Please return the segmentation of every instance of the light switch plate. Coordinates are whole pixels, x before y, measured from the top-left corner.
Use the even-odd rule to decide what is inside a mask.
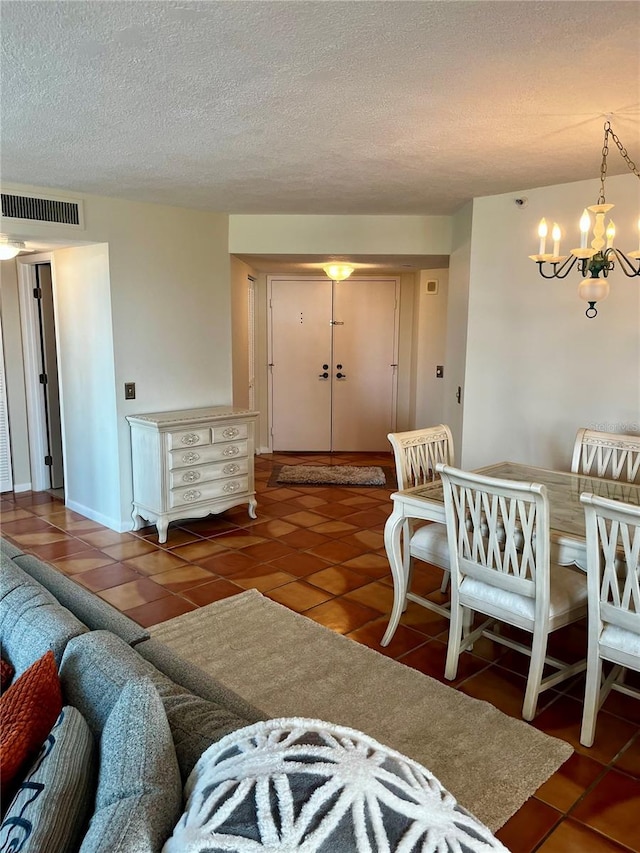
[[[125,400],[132,400],[136,398],[135,382],[129,382],[124,384],[125,394]]]

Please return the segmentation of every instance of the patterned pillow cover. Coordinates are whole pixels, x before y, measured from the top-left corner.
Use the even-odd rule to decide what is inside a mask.
[[[276,851],[304,851],[308,853],[369,853],[373,851],[417,851],[429,853],[451,850],[467,853],[495,851],[508,852],[484,825],[467,812],[427,769],[415,761],[383,745],[359,731],[321,721],[298,718],[282,718],[254,724],[229,735],[207,749],[196,765],[184,790],[188,799],[186,810],[163,849],[163,853],[206,853]]]
[[[84,833],[94,800],[97,763],[95,742],[87,724],[81,714],[73,707],[65,706],[44,743],[35,761],[4,816],[0,831],[0,850],[15,853],[57,853],[76,850]]]
[[[50,650],[26,669],[0,698],[0,758],[1,788],[3,803],[7,801],[47,737],[62,709],[62,695],[54,653]]]

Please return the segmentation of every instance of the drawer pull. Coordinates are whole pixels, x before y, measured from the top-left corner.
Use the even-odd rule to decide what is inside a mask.
[[[192,489],[183,493],[183,499],[186,501],[191,502],[196,500],[200,498],[201,494],[199,490]]]
[[[241,484],[236,481],[230,481],[232,482],[225,483],[223,487],[223,491],[227,493],[232,493],[237,491],[241,488]]]
[[[188,433],[181,437],[181,443],[187,445],[193,445],[199,443],[200,439],[199,435],[194,433]]]
[[[232,445],[225,448],[222,453],[224,456],[228,457],[237,455],[241,451],[236,445]]]
[[[235,463],[229,463],[223,467],[223,473],[230,475],[232,475],[236,473],[240,470],[240,466]]]
[[[188,464],[192,464],[196,462],[200,459],[200,455],[195,452],[191,451],[182,455],[182,461]]]
[[[193,470],[184,473],[182,479],[186,482],[194,482],[201,478],[201,473]]]
[[[240,430],[235,427],[228,427],[223,430],[222,434],[224,438],[230,439],[235,437],[239,434]]]

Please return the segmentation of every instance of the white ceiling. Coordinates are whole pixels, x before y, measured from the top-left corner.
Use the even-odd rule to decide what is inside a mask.
[[[640,164],[640,2],[601,2],[402,0],[326,2],[251,0],[148,2],[2,0],[1,7],[2,75],[2,180],[231,213],[364,214],[450,214],[473,197],[598,176],[604,116],[612,114],[613,129]],[[628,170],[616,151],[611,151],[609,175]]]

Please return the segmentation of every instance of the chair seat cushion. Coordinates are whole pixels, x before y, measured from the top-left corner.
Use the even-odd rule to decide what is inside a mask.
[[[411,538],[410,547],[410,552],[412,556],[430,563],[448,571],[450,565],[447,532],[446,525],[438,523],[432,523],[419,528]]]
[[[475,578],[465,577],[460,586],[460,594],[465,605],[472,598],[475,602],[488,604],[491,608],[490,615],[494,614],[495,608],[509,612],[533,621],[535,617],[535,602],[533,598],[487,584]],[[587,601],[587,586],[585,574],[562,566],[552,565],[550,571],[550,601],[549,618],[557,617],[582,607],[586,613]],[[474,607],[470,602],[468,606]]]
[[[601,647],[604,647],[640,657],[640,635],[634,632],[618,626],[612,625],[606,625],[602,631],[599,642]]]

